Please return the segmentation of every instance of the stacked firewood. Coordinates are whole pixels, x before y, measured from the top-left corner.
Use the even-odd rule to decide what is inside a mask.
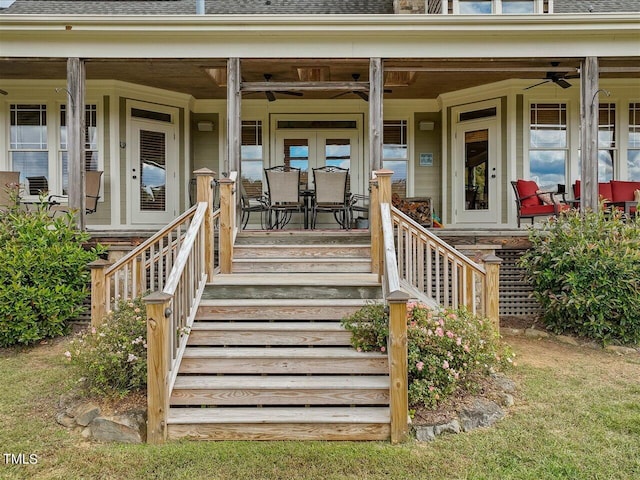
[[[400,210],[412,219],[421,225],[431,227],[433,223],[432,218],[431,199],[429,198],[404,199],[394,193],[392,196],[392,202],[393,206]]]

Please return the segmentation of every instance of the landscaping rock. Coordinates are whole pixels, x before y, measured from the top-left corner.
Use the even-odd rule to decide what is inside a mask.
[[[81,432],[81,436],[85,439],[90,439],[92,434],[91,432],[91,428],[89,427],[85,427]]]
[[[503,392],[512,393],[516,391],[516,383],[512,380],[501,374],[493,374],[492,376],[496,385],[500,388]]]
[[[64,412],[59,412],[56,416],[56,422],[61,425],[67,428],[71,428],[76,425],[75,424],[75,419],[72,417],[68,415],[63,411]]]
[[[136,413],[132,414],[120,415],[112,417],[99,417],[94,419],[90,425],[90,429],[91,437],[95,440],[106,442],[131,443],[141,443],[145,441],[145,430],[146,432],[144,417]]]
[[[609,345],[605,347],[605,350],[615,353],[619,355],[629,355],[636,354],[639,352],[635,348],[622,346],[613,345]]]
[[[77,424],[81,426],[88,426],[94,419],[100,415],[100,408],[92,403],[82,403],[77,406],[74,412],[74,417]]]
[[[489,426],[504,417],[505,413],[499,405],[492,401],[480,398],[475,398],[471,406],[463,408],[460,413],[460,419],[463,431],[467,432],[476,428]]]
[[[499,394],[499,398],[501,406],[508,408],[513,406],[515,403],[514,397],[510,394],[505,392]]]
[[[433,427],[435,435],[440,435],[444,433],[448,433],[457,434],[461,432],[461,427],[460,422],[456,419],[455,419],[447,423],[439,425],[436,425]]]
[[[538,330],[532,327],[533,328],[526,329],[525,332],[525,336],[531,338],[547,338],[551,335],[549,333],[541,330]]]
[[[515,328],[504,328],[504,327],[500,329],[500,333],[504,335],[511,336],[519,336],[524,335],[525,331],[525,329]]]
[[[415,428],[417,441],[427,442],[435,440],[435,435],[434,426],[416,426]]]
[[[79,401],[80,397],[79,393],[74,391],[67,393],[61,395],[59,399],[59,407],[65,411],[69,409],[69,411],[75,407]]]

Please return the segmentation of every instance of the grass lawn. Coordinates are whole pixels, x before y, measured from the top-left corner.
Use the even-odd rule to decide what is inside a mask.
[[[518,367],[510,374],[520,386],[515,405],[505,419],[489,429],[480,429],[467,434],[442,436],[428,444],[411,443],[395,447],[386,443],[310,442],[174,442],[163,446],[94,444],[85,442],[79,434],[57,425],[54,420],[60,394],[67,391],[72,380],[62,354],[66,348],[65,339],[30,349],[0,350],[0,370],[3,386],[0,390],[0,454],[36,454],[37,464],[7,466],[4,455],[0,459],[0,479],[225,479],[242,480],[265,479],[422,479],[640,479],[640,355],[622,357],[601,351],[538,340],[507,338],[518,356]]]

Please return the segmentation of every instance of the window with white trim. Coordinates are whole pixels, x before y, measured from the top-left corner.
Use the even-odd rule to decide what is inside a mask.
[[[383,158],[382,165],[384,169],[388,169],[393,171],[392,182],[392,192],[405,199],[407,192],[408,149],[407,136],[407,120],[385,120],[383,126]]]
[[[628,138],[627,161],[627,179],[630,181],[640,181],[640,103],[629,103],[629,121]]]
[[[611,103],[600,103],[599,109],[598,146],[598,178],[599,182],[608,182],[616,177],[614,175],[614,170],[616,162],[617,152],[616,137],[615,104]]]
[[[262,121],[258,120],[252,120],[250,121],[242,121],[241,134],[241,168],[242,184],[248,196],[253,198],[261,196],[263,189],[262,181],[263,175],[263,153],[262,130]]]
[[[533,103],[530,107],[529,154],[529,178],[536,181],[539,186],[555,186],[559,184],[566,184],[566,178],[568,154],[567,104],[563,103]]]
[[[503,14],[507,15],[522,14],[550,13],[551,7],[549,0],[451,0],[438,2],[438,0],[428,0],[427,7],[428,13],[435,13],[439,6],[435,4],[440,2],[440,11],[436,13],[444,13],[466,15],[480,15]]]
[[[85,133],[85,171],[96,171],[99,169],[98,160],[98,141],[97,118],[97,105],[88,103],[85,107],[85,120],[84,127]],[[62,194],[68,195],[68,151],[66,117],[66,105],[60,105],[60,140],[59,159],[61,171],[62,185]]]
[[[43,104],[10,104],[10,142],[9,153],[11,170],[20,172],[20,182],[24,187],[27,195],[38,195],[39,188],[42,184],[42,178],[46,181],[49,177],[49,155],[47,137],[47,106]],[[29,185],[30,178],[33,184]],[[42,189],[48,190],[48,186]]]

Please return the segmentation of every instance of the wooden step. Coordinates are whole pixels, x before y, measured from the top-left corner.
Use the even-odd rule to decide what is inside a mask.
[[[387,440],[390,434],[390,416],[388,407],[338,407],[284,408],[270,407],[261,408],[170,408],[168,414],[168,435],[170,439],[186,438],[206,440]]]
[[[331,273],[321,273],[310,275],[303,273],[279,273],[271,275],[263,274],[242,273],[224,274],[215,274],[208,285],[222,286],[229,285],[275,285],[334,286],[380,286],[378,275],[371,273],[345,273],[338,275]]]
[[[360,257],[370,258],[370,253],[371,249],[370,244],[356,244],[352,245],[332,244],[283,245],[275,244],[257,244],[253,245],[234,245],[234,259],[243,258],[303,258],[307,259],[314,258],[362,258]]]
[[[202,295],[202,300],[215,299],[312,299],[318,298],[329,299],[365,299],[374,300],[382,297],[382,291],[380,286],[360,286],[338,285],[334,286],[318,285],[298,285],[293,284],[289,285],[207,285]]]
[[[188,346],[201,345],[217,346],[224,345],[323,345],[345,346],[350,345],[351,333],[345,330],[339,322],[240,322],[236,323],[222,322],[204,322],[198,321],[193,324],[188,342]]]
[[[298,258],[268,258],[264,259],[248,258],[234,258],[232,268],[233,273],[256,272],[267,272],[271,273],[280,272],[334,273],[344,273],[355,272],[366,273],[371,272],[371,259],[367,257],[359,258],[316,258],[312,259]]]
[[[331,244],[338,245],[361,244],[371,244],[371,238],[370,233],[365,231],[308,230],[271,230],[267,231],[257,231],[253,232],[245,231],[239,232],[236,238],[235,245],[267,244],[274,245],[326,245]]]
[[[289,347],[275,348],[236,347],[220,348],[216,347],[190,347],[185,350],[178,374],[351,374],[355,373],[384,375],[388,373],[388,364],[387,355],[377,352],[358,352],[350,348],[330,347],[304,348]]]
[[[353,313],[366,304],[367,300],[359,299],[340,300],[332,299],[288,300],[271,300],[267,299],[245,300],[231,300],[202,300],[198,308],[196,319],[201,320],[328,320],[339,320],[345,316]]]
[[[171,405],[305,405],[389,405],[389,376],[277,376],[273,377],[257,376],[178,376],[171,397]]]

